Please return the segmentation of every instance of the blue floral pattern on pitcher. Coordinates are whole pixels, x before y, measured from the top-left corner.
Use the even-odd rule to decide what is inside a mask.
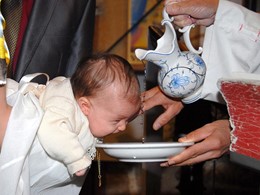
[[[186,86],[189,84],[190,80],[188,76],[181,76],[178,72],[176,75],[175,73],[172,77],[172,79],[170,83],[168,84],[174,87],[172,88],[177,88],[182,87],[183,89],[185,85]]]

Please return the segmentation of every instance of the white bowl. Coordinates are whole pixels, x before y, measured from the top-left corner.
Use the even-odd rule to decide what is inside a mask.
[[[183,151],[187,146],[190,146],[194,144],[190,142],[189,143],[169,142],[150,142],[144,143],[130,142],[126,142],[124,143],[99,143],[95,146],[98,148],[102,148],[109,156],[116,158],[120,161],[127,162],[158,162],[167,161],[168,158],[172,156],[176,155]]]

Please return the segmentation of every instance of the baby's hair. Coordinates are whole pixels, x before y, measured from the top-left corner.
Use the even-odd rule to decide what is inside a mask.
[[[140,92],[140,88],[138,80],[136,75],[132,67],[126,59],[114,54],[103,53],[97,54],[91,56],[82,62],[78,65],[77,69],[71,78],[71,83],[73,91],[75,98],[86,96],[95,96],[97,92],[101,91],[116,81],[120,85],[125,89],[125,96],[131,98],[135,98],[134,102],[135,101]]]

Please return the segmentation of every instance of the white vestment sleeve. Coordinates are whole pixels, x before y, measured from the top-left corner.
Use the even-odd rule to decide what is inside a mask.
[[[224,0],[220,0],[219,5],[214,24],[206,29],[205,37],[203,47],[203,52],[202,56],[207,66],[207,71],[201,98],[208,100],[219,102],[224,102],[217,86],[218,79],[223,77],[228,78],[234,73],[251,73],[260,74],[260,14],[251,11],[237,4]]]

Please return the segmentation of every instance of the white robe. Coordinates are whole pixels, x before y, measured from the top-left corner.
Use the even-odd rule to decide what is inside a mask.
[[[207,66],[207,72],[203,87],[201,98],[212,101],[224,103],[224,101],[217,86],[218,79],[223,78],[230,78],[235,73],[250,73],[252,77],[259,77],[260,71],[260,14],[256,13],[245,8],[240,5],[224,0],[220,0],[214,24],[206,29],[205,37],[203,47],[203,52],[202,56]],[[256,76],[252,74],[259,74]]]

